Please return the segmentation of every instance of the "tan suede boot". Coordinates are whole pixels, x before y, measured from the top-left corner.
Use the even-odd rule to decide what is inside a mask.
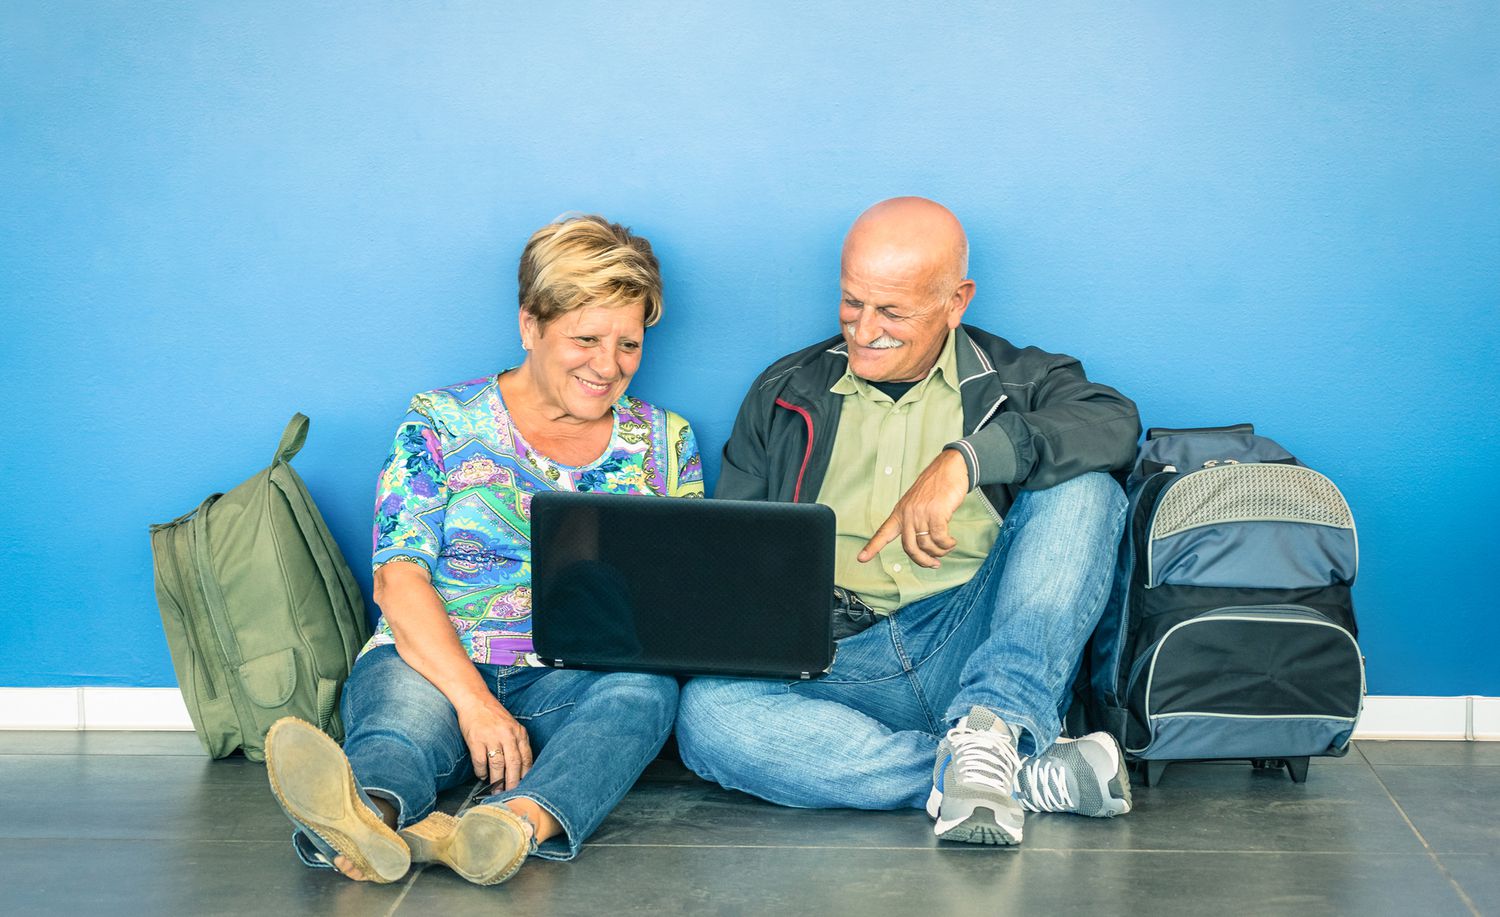
[[[529,822],[503,805],[482,805],[470,809],[457,818],[444,812],[434,812],[422,820],[401,830],[400,835],[410,849],[413,863],[437,862],[445,865],[470,882],[483,885],[500,884],[515,874],[536,846]]]
[[[405,876],[411,861],[407,845],[382,819],[358,785],[341,747],[311,724],[292,716],[274,722],[266,738],[266,765],[271,787],[279,805],[332,865],[333,856],[342,854],[371,881],[388,884]]]

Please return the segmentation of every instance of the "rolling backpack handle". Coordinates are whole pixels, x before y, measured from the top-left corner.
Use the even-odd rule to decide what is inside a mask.
[[[298,411],[286,426],[272,463],[289,463],[300,450],[305,443],[309,428],[309,418],[304,414]]]

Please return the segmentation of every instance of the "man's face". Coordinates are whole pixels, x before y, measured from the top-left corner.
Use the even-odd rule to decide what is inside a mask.
[[[967,298],[946,289],[938,269],[902,252],[869,252],[850,248],[844,252],[841,285],[840,323],[848,351],[851,372],[863,379],[875,382],[918,381],[926,376],[941,354],[948,332],[959,324]]]

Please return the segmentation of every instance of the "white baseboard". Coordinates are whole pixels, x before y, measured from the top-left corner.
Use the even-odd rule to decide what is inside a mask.
[[[0,688],[0,729],[78,729],[82,720],[82,701],[81,688]]]
[[[193,730],[193,725],[179,689],[173,688],[80,688],[80,710],[81,714],[80,730]]]
[[[0,688],[0,730],[192,730],[192,723],[178,688],[126,688],[76,687],[72,688]],[[1454,697],[1368,696],[1355,739],[1462,740],[1500,741],[1500,697],[1462,696]]]
[[[75,687],[71,688],[0,688],[0,730],[193,730],[193,724],[178,688],[127,688]]]
[[[1476,740],[1500,741],[1500,698],[1486,697],[1473,697],[1472,702],[1472,735]]]

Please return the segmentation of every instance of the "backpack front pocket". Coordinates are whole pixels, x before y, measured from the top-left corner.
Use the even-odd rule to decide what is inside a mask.
[[[1363,658],[1351,633],[1314,609],[1297,605],[1265,605],[1216,608],[1173,625],[1139,656],[1131,674],[1128,693],[1130,728],[1126,750],[1142,757],[1162,759],[1262,757],[1289,757],[1337,753],[1346,745],[1360,711],[1364,690]]]

